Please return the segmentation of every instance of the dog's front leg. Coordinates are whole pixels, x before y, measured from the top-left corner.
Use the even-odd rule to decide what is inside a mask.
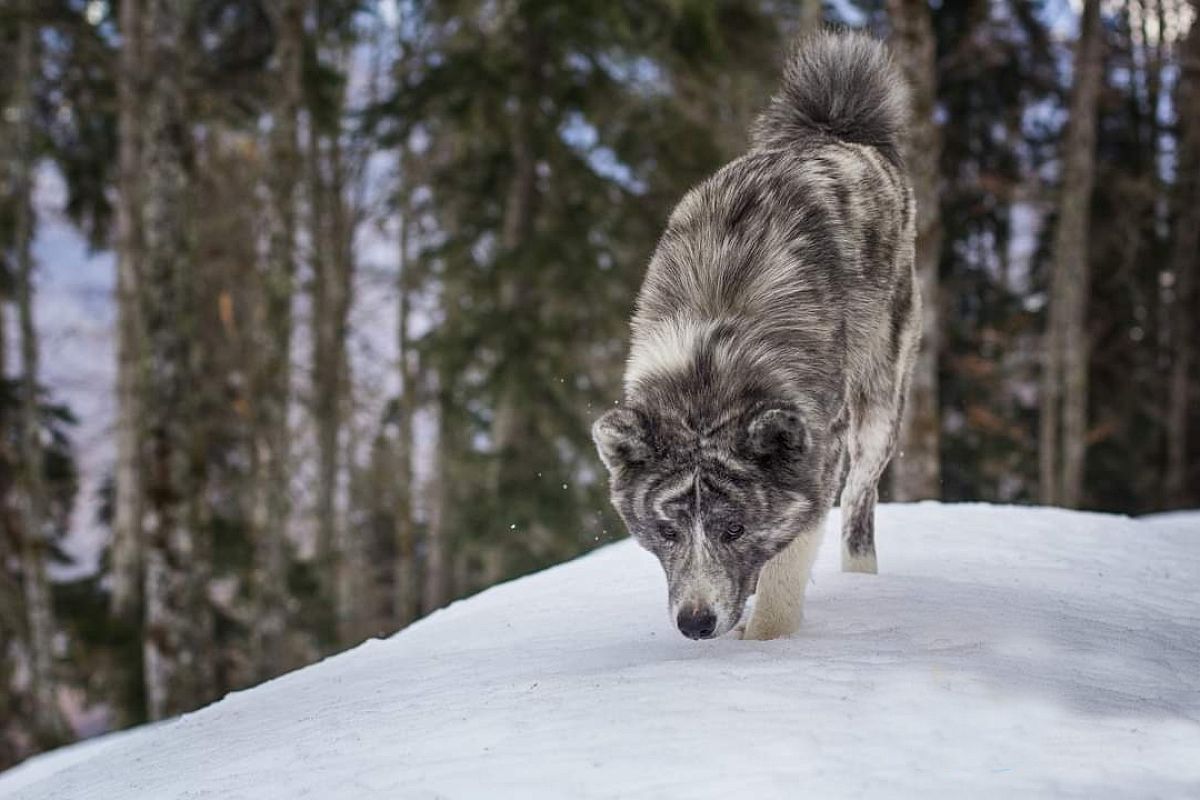
[[[803,533],[764,566],[758,580],[755,604],[742,638],[750,640],[766,640],[789,636],[797,631],[802,621],[805,593],[812,567],[819,549],[824,525],[819,523],[813,529]]]

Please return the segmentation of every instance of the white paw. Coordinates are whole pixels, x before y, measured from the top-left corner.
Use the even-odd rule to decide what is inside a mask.
[[[764,641],[787,637],[796,633],[800,626],[801,620],[798,616],[795,620],[771,619],[762,619],[755,616],[746,624],[741,638],[750,641]]]

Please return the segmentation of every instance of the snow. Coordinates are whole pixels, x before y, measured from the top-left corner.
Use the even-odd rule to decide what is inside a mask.
[[[1169,797],[1200,796],[1200,516],[1153,523],[1107,515],[1001,506],[920,504],[879,509],[880,576],[838,573],[833,519],[809,594],[808,623],[795,638],[775,642],[687,641],[671,630],[662,575],[653,558],[628,541],[456,604],[386,640],[377,640],[179,719],[42,756],[0,776],[0,798],[236,798],[713,797]]]

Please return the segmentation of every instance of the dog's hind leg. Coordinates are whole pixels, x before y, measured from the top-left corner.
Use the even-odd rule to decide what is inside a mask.
[[[903,404],[899,394],[890,393],[886,401],[873,403],[863,402],[853,411],[848,446],[850,465],[840,502],[842,517],[842,571],[847,572],[877,573],[877,564],[874,536],[874,515],[878,494],[878,482],[891,456],[897,435],[899,415]]]
[[[870,380],[864,383],[872,389],[858,395],[850,405],[850,428],[846,450],[850,464],[840,502],[842,518],[842,571],[847,572],[877,573],[877,561],[874,537],[874,514],[878,496],[878,483],[895,449],[912,370],[920,340],[920,294],[910,291],[907,307],[902,305],[894,312],[904,318],[902,324],[892,333],[895,356],[889,364],[879,366]],[[901,255],[907,257],[909,266],[903,268],[911,270],[911,250]]]
[[[764,566],[758,579],[755,604],[742,638],[750,640],[768,640],[790,635],[798,629],[802,621],[805,594],[814,561],[817,555],[824,530],[824,519],[813,528],[801,534]]]

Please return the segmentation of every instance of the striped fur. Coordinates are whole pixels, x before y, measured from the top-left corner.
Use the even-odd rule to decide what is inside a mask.
[[[791,633],[799,623],[804,588],[823,522],[848,469],[844,492],[843,566],[874,571],[873,515],[878,479],[890,456],[919,335],[919,300],[913,274],[914,206],[899,156],[904,92],[883,46],[861,35],[825,33],[801,42],[785,73],[783,87],[756,124],[753,148],[687,194],[674,211],[651,261],[635,309],[623,404],[597,420],[592,433],[610,473],[612,500],[634,536],[659,557],[667,574],[672,614],[682,618],[700,609],[716,615],[711,635],[720,635],[737,625],[749,594],[759,592],[746,635],[765,639]]]

